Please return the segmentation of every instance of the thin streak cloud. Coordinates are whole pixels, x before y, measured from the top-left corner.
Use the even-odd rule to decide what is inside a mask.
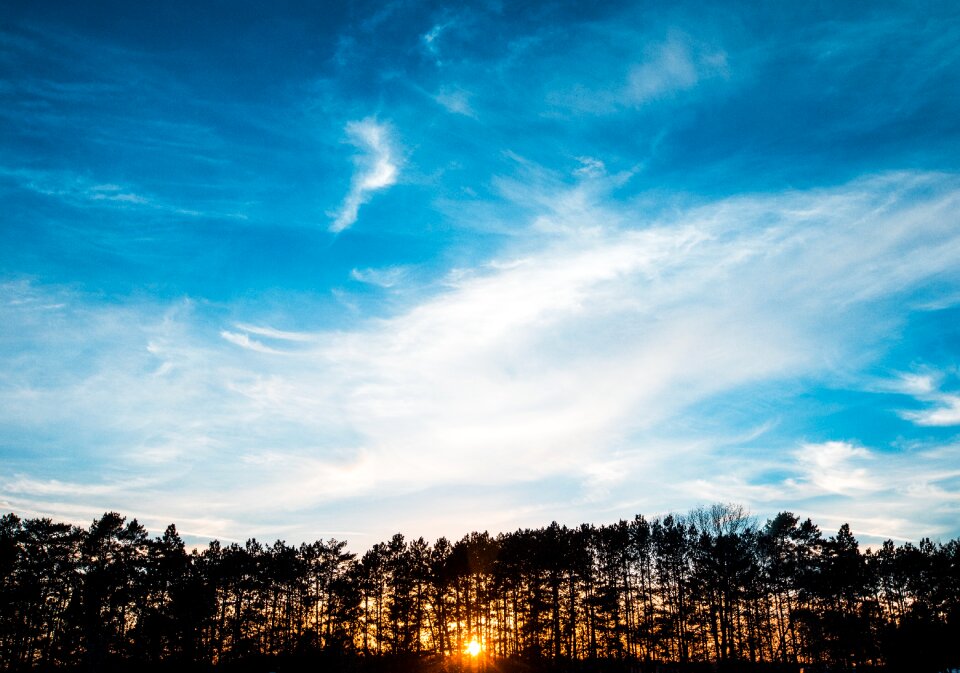
[[[276,350],[267,346],[258,340],[250,338],[248,334],[237,333],[224,330],[220,333],[223,339],[242,348],[262,353],[271,354],[281,354],[281,351]]]
[[[359,282],[387,289],[393,288],[402,282],[409,273],[409,269],[405,267],[396,266],[379,269],[370,268],[364,269],[359,269],[355,268],[351,270],[350,277]]]
[[[303,332],[295,332],[282,330],[267,326],[259,326],[242,323],[236,323],[235,327],[245,332],[263,337],[284,341],[299,342],[307,342],[315,340],[315,335],[310,334]]]

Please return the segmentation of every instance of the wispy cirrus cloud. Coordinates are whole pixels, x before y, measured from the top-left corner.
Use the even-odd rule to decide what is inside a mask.
[[[395,184],[398,173],[398,162],[388,126],[371,118],[347,123],[346,132],[349,142],[360,150],[361,154],[354,158],[355,170],[349,191],[336,213],[329,230],[334,233],[339,233],[353,225],[358,217],[360,207],[370,199],[373,193]]]
[[[315,340],[316,336],[305,332],[296,332],[285,330],[281,330],[267,326],[259,326],[242,323],[236,323],[235,327],[245,332],[269,338],[283,341],[300,342],[307,342]]]
[[[674,31],[662,42],[648,46],[645,60],[631,68],[623,94],[625,102],[638,105],[694,87],[702,78],[725,73],[727,68],[727,58],[725,53],[719,50],[695,52],[694,47],[689,38]]]
[[[251,338],[248,334],[233,332],[224,329],[220,334],[223,339],[242,348],[262,353],[271,354],[281,354],[281,352],[267,346],[257,339]]]
[[[136,3],[100,22],[92,11],[51,13],[29,2],[0,31],[3,208],[0,295],[0,503],[4,509],[87,522],[107,508],[125,511],[158,530],[171,521],[199,535],[311,539],[326,531],[462,535],[465,530],[608,520],[732,499],[764,514],[784,507],[826,522],[849,516],[856,532],[905,537],[960,534],[956,315],[960,309],[958,176],[923,169],[958,170],[958,23],[949,7],[888,5],[867,13],[675,4],[666,13],[639,3],[483,3],[454,9],[396,0],[368,12],[281,11],[266,32],[249,20],[186,35],[175,16],[146,15]],[[391,223],[332,239],[381,210],[389,202]],[[343,151],[322,153],[310,142],[322,124]],[[905,165],[918,172],[878,174]],[[387,190],[405,183],[402,200]]]
[[[579,177],[592,178],[600,177],[606,174],[606,167],[603,161],[588,156],[577,157],[577,161],[582,165],[573,171],[573,174]]]
[[[741,197],[644,220],[633,205],[594,201],[599,193],[533,181],[523,196],[539,209],[525,224],[530,232],[554,231],[547,239],[527,239],[480,265],[451,274],[428,295],[391,317],[365,321],[348,330],[288,330],[244,314],[213,331],[201,305],[100,307],[80,295],[21,284],[9,287],[2,305],[8,352],[23,354],[0,380],[0,424],[30,438],[52,424],[74,438],[78,459],[105,472],[138,475],[146,467],[134,458],[146,446],[157,448],[150,468],[165,485],[111,494],[111,502],[135,514],[145,507],[175,519],[201,508],[229,538],[292,525],[290,535],[310,539],[316,529],[353,529],[380,536],[399,529],[424,534],[457,534],[472,527],[531,525],[546,517],[622,516],[625,503],[642,511],[689,507],[691,493],[722,493],[716,466],[730,465],[729,475],[745,488],[730,497],[764,509],[778,506],[774,492],[792,492],[799,503],[858,495],[865,506],[891,494],[957,492],[945,459],[935,459],[908,484],[876,479],[887,458],[850,440],[770,449],[749,467],[738,463],[740,438],[723,443],[686,425],[690,408],[754,385],[782,381],[830,380],[863,366],[850,355],[881,346],[908,316],[890,314],[890,302],[908,293],[921,305],[928,278],[959,283],[960,233],[951,219],[960,203],[960,186],[953,175],[897,173],[830,189]],[[931,525],[912,507],[901,521],[875,521],[873,532],[929,531]],[[413,493],[456,506],[456,516],[427,520]],[[83,364],[71,359],[57,335],[86,334]],[[0,496],[17,507],[32,508],[46,496],[21,489]],[[163,456],[186,433],[206,440],[164,464]],[[387,522],[375,510],[387,501],[392,515]],[[951,495],[940,506],[946,515],[956,507]],[[449,491],[473,488],[468,502]],[[42,313],[36,306],[59,304],[66,308]],[[775,418],[759,417],[756,422],[775,428]]]
[[[135,186],[96,181],[82,175],[68,171],[0,167],[0,177],[10,180],[19,188],[57,200],[74,208],[115,209],[199,218],[208,217],[231,219],[246,219],[242,213],[217,212],[186,207],[154,194],[150,194]]]
[[[104,184],[91,187],[89,199],[96,201],[110,201],[142,205],[150,204],[150,200],[142,195],[126,191],[121,186],[112,184]]]
[[[404,266],[392,266],[390,267],[380,268],[352,269],[350,275],[353,280],[387,289],[395,287],[405,279],[409,272],[409,268]]]
[[[662,39],[652,39],[648,36],[636,36],[637,41],[644,45],[641,51],[631,55],[632,64],[625,70],[615,71],[618,78],[601,87],[594,83],[579,83],[571,88],[559,88],[547,93],[548,103],[586,113],[606,114],[625,109],[638,108],[657,101],[673,97],[712,79],[729,76],[728,56],[723,49],[696,40],[680,30],[669,30]]]
[[[434,25],[425,33],[421,37],[421,42],[425,50],[433,59],[437,66],[443,65],[440,50],[440,39],[444,32],[448,30],[453,24],[453,22],[447,22],[443,23],[438,23]]]
[[[111,484],[66,482],[55,479],[41,481],[19,477],[15,477],[3,483],[4,489],[10,493],[26,493],[43,496],[70,496],[99,497],[108,496],[131,487],[138,488],[154,485],[149,479],[137,480],[136,484],[124,483],[115,483]]]
[[[434,100],[448,111],[452,113],[458,114],[477,119],[477,115],[470,103],[470,94],[462,89],[456,88],[443,88],[434,96]]]

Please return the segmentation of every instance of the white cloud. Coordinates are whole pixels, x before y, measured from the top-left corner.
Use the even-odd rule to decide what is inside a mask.
[[[604,162],[596,158],[585,156],[577,157],[577,161],[582,165],[573,171],[574,175],[582,177],[593,178],[604,176],[606,172],[606,168]]]
[[[261,342],[250,338],[248,334],[237,333],[224,330],[220,333],[222,338],[236,345],[246,349],[262,353],[277,354],[281,352],[268,347]]]
[[[643,46],[641,51],[629,55],[626,69],[609,73],[604,86],[598,86],[597,80],[604,75],[593,75],[588,83],[577,84],[572,88],[563,88],[547,93],[547,100],[553,104],[580,112],[605,114],[628,108],[637,108],[693,89],[709,80],[728,77],[729,73],[726,51],[698,41],[679,31],[673,30],[660,40],[652,40],[646,35],[636,35],[633,41]],[[607,39],[619,41],[622,35],[609,35]],[[583,60],[591,60],[592,54],[580,54]]]
[[[301,342],[307,342],[315,340],[316,336],[312,334],[301,332],[294,332],[282,330],[267,326],[257,326],[244,323],[235,323],[235,327],[245,332],[263,337],[284,341]]]
[[[393,532],[458,535],[472,527],[532,525],[556,518],[588,520],[598,511],[617,516],[691,506],[691,499],[725,491],[718,465],[732,465],[740,449],[698,436],[690,408],[753,384],[825,379],[858,369],[856,355],[897,333],[890,298],[918,295],[932,276],[946,283],[960,266],[959,187],[951,176],[897,174],[826,190],[730,199],[651,221],[637,207],[605,204],[602,191],[532,181],[514,194],[532,214],[518,249],[449,277],[415,305],[391,317],[313,333],[281,331],[248,314],[228,321],[201,304],[108,306],[68,291],[22,284],[4,285],[0,311],[8,353],[22,353],[0,375],[0,424],[30,438],[53,426],[77,448],[60,459],[123,477],[154,470],[162,485],[111,493],[111,505],[137,515],[143,510],[179,522],[204,511],[204,529],[237,538],[289,526],[288,538],[311,539],[317,530],[363,530],[378,538]],[[811,503],[817,498],[862,498],[862,517],[888,497],[890,522],[895,503],[912,503],[890,531],[927,530],[919,494],[957,491],[948,468],[957,452],[881,479],[892,458],[878,450],[835,441],[735,466],[730,479],[750,487],[724,498],[771,504],[777,491]],[[36,510],[45,502],[64,514],[91,501],[64,492],[58,501],[24,490],[0,494],[19,508]],[[957,503],[949,498],[938,505],[941,519],[956,513]],[[89,357],[73,359],[80,334]],[[455,508],[430,519],[423,512],[443,510],[448,498]],[[242,457],[271,457],[253,468]],[[773,482],[761,468],[787,472]],[[43,480],[15,464],[26,479]],[[285,357],[257,357],[252,350]],[[167,363],[163,376],[148,376]],[[55,312],[37,308],[65,304]]]
[[[96,193],[91,196],[91,200],[103,200],[134,204],[139,205],[150,205],[150,199],[134,193]]]
[[[476,113],[471,107],[468,93],[460,89],[443,89],[438,92],[434,98],[435,101],[450,112],[463,115],[472,118],[476,118]]]
[[[770,448],[727,451],[715,447],[696,458],[713,466],[711,476],[683,466],[673,478],[684,483],[687,500],[704,503],[723,501],[739,502],[768,514],[786,510],[810,517],[828,532],[849,522],[858,538],[873,546],[886,539],[916,540],[920,537],[944,538],[957,536],[956,520],[960,512],[960,461],[960,446],[952,444],[876,449],[869,449],[844,440],[802,444],[797,450],[784,452]],[[771,480],[771,474],[788,476]]]
[[[409,272],[409,268],[402,266],[393,266],[377,269],[372,268],[362,269],[352,269],[350,275],[353,280],[364,283],[388,289],[393,288],[403,281]]]
[[[362,154],[355,158],[356,170],[352,179],[350,190],[335,215],[334,220],[329,228],[330,232],[338,233],[352,226],[357,220],[360,206],[369,201],[373,192],[381,190],[396,183],[398,171],[397,162],[387,126],[371,118],[358,121],[353,121],[347,124],[346,131],[350,143],[362,151]]]
[[[632,68],[628,78],[626,97],[631,103],[639,104],[666,94],[690,88],[697,84],[700,76],[689,47],[685,41],[676,36],[672,36],[664,42],[653,46],[649,51],[648,60]]]
[[[131,486],[117,483],[113,484],[100,484],[65,482],[56,479],[40,480],[19,477],[5,482],[2,487],[9,493],[27,493],[46,496],[72,496],[99,497],[116,493],[126,486]],[[139,480],[135,487],[144,487],[152,484],[145,480]]]
[[[921,411],[906,411],[900,413],[904,418],[922,426],[939,426],[939,427],[960,425],[960,395],[942,394],[934,396],[936,407]]]
[[[940,390],[941,375],[927,372],[922,374],[903,374],[890,387],[897,392],[913,396],[919,401],[932,406],[919,411],[909,410],[900,411],[899,416],[920,426],[941,427],[960,425],[960,395],[949,393],[945,393]]]
[[[796,454],[797,462],[805,473],[802,478],[805,482],[825,492],[846,495],[855,495],[875,488],[867,468],[861,464],[872,457],[867,449],[853,445],[848,442],[831,441],[818,444],[804,444]]]
[[[0,178],[8,178],[14,181],[19,187],[47,197],[55,198],[75,208],[116,208],[125,209],[136,208],[146,211],[194,217],[204,216],[231,219],[246,219],[245,214],[205,211],[185,207],[155,195],[145,195],[135,188],[111,183],[97,183],[84,176],[67,171],[55,171],[0,167]]]
[[[640,105],[693,88],[707,78],[728,76],[727,54],[722,50],[711,49],[706,45],[695,42],[687,35],[673,31],[661,42],[652,44],[646,48],[645,59],[631,68],[627,77],[626,86],[622,93],[622,102],[627,105]]]
[[[907,394],[916,395],[925,395],[934,391],[936,384],[934,376],[927,374],[902,374],[894,387],[894,389]]]
[[[443,24],[436,24],[426,33],[420,36],[424,47],[434,60],[438,66],[442,64],[439,47],[439,39],[443,33],[453,24],[444,22]]]

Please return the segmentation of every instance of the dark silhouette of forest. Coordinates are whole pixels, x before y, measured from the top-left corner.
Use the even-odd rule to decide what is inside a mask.
[[[960,542],[884,545],[863,552],[846,524],[832,536],[786,511],[759,525],[738,506],[717,505],[686,514],[570,528],[556,524],[497,535],[473,532],[458,541],[390,538],[358,557],[335,539],[297,546],[248,540],[244,545],[213,542],[203,550],[188,551],[173,525],[155,539],[137,522],[110,511],[85,529],[43,518],[22,520],[11,513],[0,519],[0,666],[7,670],[284,671],[536,671],[829,671],[843,670],[938,671],[960,666]],[[483,646],[477,657],[466,653],[472,640]]]

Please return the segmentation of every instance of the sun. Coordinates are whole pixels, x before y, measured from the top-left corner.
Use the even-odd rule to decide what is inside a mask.
[[[476,639],[472,639],[467,645],[465,649],[466,653],[473,657],[477,656],[480,652],[482,648],[480,643]]]

